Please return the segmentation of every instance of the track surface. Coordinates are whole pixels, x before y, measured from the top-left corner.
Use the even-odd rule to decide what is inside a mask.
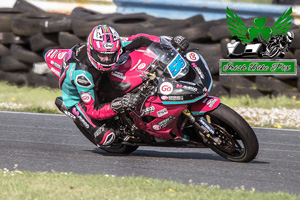
[[[235,163],[227,161],[219,156],[209,149],[188,149],[141,147],[130,156],[113,155],[96,148],[78,131],[70,119],[62,115],[51,115],[22,113],[0,112],[0,169],[7,168],[12,170],[14,165],[18,164],[18,170],[41,171],[49,171],[53,170],[61,172],[88,173],[96,174],[101,173],[123,176],[131,175],[149,177],[188,183],[190,179],[194,184],[207,183],[211,185],[218,185],[222,188],[232,188],[244,186],[248,190],[254,188],[258,191],[270,192],[275,191],[284,191],[300,195],[300,131],[295,130],[255,129],[260,145],[260,150],[256,159],[249,163]]]

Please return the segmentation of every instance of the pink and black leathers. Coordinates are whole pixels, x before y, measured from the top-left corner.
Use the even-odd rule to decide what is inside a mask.
[[[91,141],[97,145],[110,145],[116,138],[118,133],[113,124],[108,121],[102,121],[118,114],[112,108],[111,99],[106,99],[100,94],[102,87],[108,87],[104,80],[107,73],[102,71],[95,69],[87,55],[87,47],[86,43],[76,44],[71,50],[61,49],[51,49],[44,54],[45,59],[50,69],[59,79],[59,86],[61,89],[63,94],[62,99],[68,111],[64,111],[67,115],[72,117],[77,125]],[[118,39],[122,46],[121,51],[126,51],[141,47],[150,45],[152,41],[158,42],[159,38],[155,36],[144,34],[132,35],[134,36],[119,39],[116,32],[115,35],[111,34],[111,40]],[[55,103],[60,104],[60,99],[57,99]],[[103,84],[99,84],[100,81]]]

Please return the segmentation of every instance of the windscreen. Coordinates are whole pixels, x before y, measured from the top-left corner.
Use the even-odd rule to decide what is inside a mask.
[[[162,37],[160,37],[160,43],[156,43],[154,42],[146,49],[145,53],[149,56],[150,56],[157,61],[153,64],[159,65],[159,67],[163,70],[165,74],[169,75],[171,79],[179,79],[187,74],[189,71],[188,63],[185,60],[180,54],[167,40]]]

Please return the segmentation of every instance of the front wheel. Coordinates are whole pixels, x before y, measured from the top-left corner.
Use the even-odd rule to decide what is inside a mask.
[[[240,115],[230,108],[223,104],[220,104],[216,109],[206,114],[205,116],[207,120],[212,126],[215,130],[214,136],[219,138],[221,140],[221,144],[210,144],[209,147],[218,154],[223,157],[231,161],[240,162],[248,162],[254,159],[258,152],[259,146],[257,138],[253,130],[249,125]]]

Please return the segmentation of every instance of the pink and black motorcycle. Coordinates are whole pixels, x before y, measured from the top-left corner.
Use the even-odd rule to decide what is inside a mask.
[[[210,148],[221,156],[231,161],[242,162],[248,162],[254,159],[258,152],[258,141],[254,132],[247,122],[237,113],[225,105],[221,103],[219,98],[208,95],[212,87],[213,81],[208,67],[202,56],[195,50],[189,50],[183,53],[179,53],[168,41],[161,37],[159,43],[153,42],[148,48],[142,48],[129,52],[124,53],[119,59],[117,69],[109,74],[110,85],[116,93],[123,95],[128,92],[140,94],[144,100],[138,109],[125,113],[119,115],[109,120],[117,125],[121,134],[119,140],[110,146],[103,146],[99,148],[111,153],[117,153],[128,154],[134,151],[140,146],[176,147],[185,148]],[[58,76],[60,66],[53,63],[48,67]]]

